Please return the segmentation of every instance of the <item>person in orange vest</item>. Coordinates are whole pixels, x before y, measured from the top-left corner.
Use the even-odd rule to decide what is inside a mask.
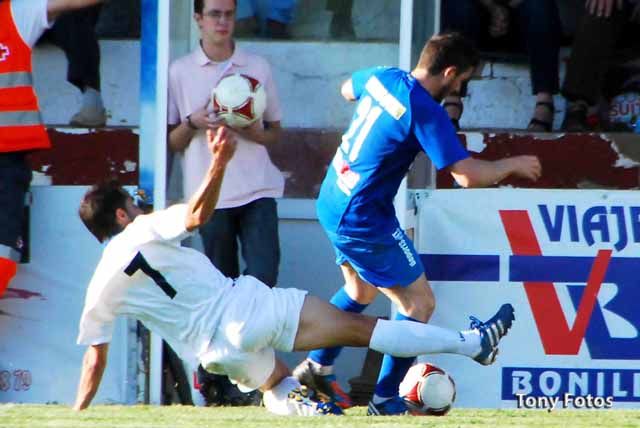
[[[32,172],[26,161],[26,155],[31,151],[50,148],[50,142],[43,123],[33,85],[32,49],[38,39],[46,29],[50,28],[56,17],[65,11],[77,9],[101,3],[103,0],[0,0],[0,260],[0,296],[5,292],[10,282],[16,273],[23,243],[21,235],[22,229],[25,196],[30,184]]]

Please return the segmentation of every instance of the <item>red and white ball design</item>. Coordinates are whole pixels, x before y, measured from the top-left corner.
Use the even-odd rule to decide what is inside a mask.
[[[411,367],[400,386],[400,395],[407,401],[410,412],[414,415],[428,415],[443,416],[451,409],[456,397],[456,390],[454,381],[445,371],[429,363],[418,363]]]
[[[224,119],[229,126],[241,128],[249,125],[261,118],[266,108],[267,99],[265,90],[262,84],[255,78],[242,74],[232,74],[222,78],[212,92],[211,98],[214,111],[218,117]]]

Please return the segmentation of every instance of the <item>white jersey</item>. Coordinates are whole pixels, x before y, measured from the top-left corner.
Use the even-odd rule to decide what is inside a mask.
[[[187,205],[181,204],[147,215],[140,215],[121,232],[111,239],[105,249],[88,288],[77,343],[85,345],[94,345],[111,342],[114,319],[119,315],[129,316],[139,320],[148,328],[163,337],[184,360],[193,361],[207,351],[220,320],[228,295],[233,287],[233,280],[227,278],[212,265],[207,257],[198,251],[181,246],[180,242],[190,234],[185,227]]]

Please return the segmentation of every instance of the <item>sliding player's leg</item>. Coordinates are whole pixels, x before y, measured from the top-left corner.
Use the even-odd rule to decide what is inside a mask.
[[[511,305],[503,305],[493,317],[484,323],[474,320],[469,330],[456,331],[418,322],[398,320],[388,321],[360,314],[347,313],[339,310],[332,305],[316,297],[307,296],[303,305],[293,348],[295,352],[327,347],[343,346],[368,347],[385,354],[407,358],[419,355],[438,353],[451,353],[467,356],[486,366],[494,362],[499,341],[508,332],[514,319]],[[332,391],[322,391],[330,394]]]
[[[308,295],[305,299],[292,351],[306,351],[323,347],[343,346],[368,347],[377,351],[401,357],[414,357],[419,355],[439,353],[449,353],[463,355],[476,359],[488,345],[495,349],[499,341],[510,329],[513,319],[513,308],[509,305],[503,305],[491,319],[483,323],[472,323],[470,330],[456,331],[432,325],[408,321],[378,319],[370,316],[343,312],[319,298]],[[470,341],[475,336],[474,346],[462,345],[461,334]],[[456,340],[443,340],[442,338],[456,338]],[[491,336],[487,341],[483,338]],[[485,361],[477,361],[484,365]]]
[[[337,405],[344,409],[352,406],[351,398],[340,386],[334,373],[334,363],[343,348],[337,347],[323,348],[311,351],[306,359],[298,365],[294,371],[294,376],[304,383],[308,378],[321,376],[325,382],[330,388]],[[345,312],[360,313],[374,300],[378,293],[378,289],[362,280],[346,261],[340,266],[345,280],[345,285],[336,292],[330,301],[332,305]]]

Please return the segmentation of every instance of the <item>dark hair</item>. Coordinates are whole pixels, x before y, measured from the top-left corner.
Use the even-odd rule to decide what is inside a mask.
[[[116,221],[115,211],[119,208],[126,209],[125,203],[130,196],[119,184],[116,180],[109,180],[92,186],[85,194],[80,204],[78,213],[85,226],[101,243],[106,239],[113,236],[121,231],[121,227]]]
[[[442,33],[434,36],[428,40],[421,53],[418,63],[418,67],[427,69],[429,75],[437,75],[444,71],[447,67],[456,67],[459,73],[463,73],[472,68],[475,69],[478,65],[480,61],[479,53],[472,42],[459,33],[452,32],[450,33]]]
[[[194,12],[197,13],[202,14],[204,7],[204,1],[206,0],[194,0]],[[234,0],[234,3],[237,8],[237,0]]]

